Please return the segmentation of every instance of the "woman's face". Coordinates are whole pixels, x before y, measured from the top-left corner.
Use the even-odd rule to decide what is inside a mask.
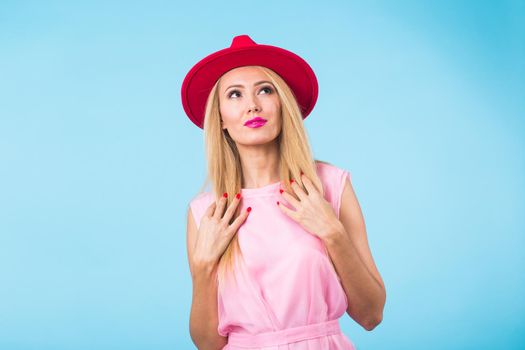
[[[223,129],[227,129],[229,134],[237,144],[248,145],[264,144],[273,141],[279,134],[281,130],[281,105],[279,97],[274,86],[259,68],[251,66],[234,68],[223,75],[219,84],[219,105]],[[245,124],[256,117],[264,119],[265,123]]]

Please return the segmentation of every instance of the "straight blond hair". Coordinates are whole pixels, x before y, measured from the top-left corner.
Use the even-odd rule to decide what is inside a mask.
[[[279,75],[269,68],[258,66],[253,66],[260,69],[274,85],[281,102],[282,129],[276,140],[279,146],[279,171],[281,183],[288,193],[294,193],[289,183],[292,178],[307,192],[300,176],[301,171],[311,180],[318,191],[324,195],[323,187],[316,170],[316,162],[326,163],[313,158],[301,112],[294,94],[288,85]],[[241,192],[242,182],[242,170],[239,153],[234,141],[226,131],[222,129],[219,107],[219,98],[218,87],[221,80],[220,77],[211,90],[206,103],[204,125],[205,148],[207,159],[208,174],[203,189],[207,183],[211,183],[215,200],[219,200],[223,193],[234,194]],[[234,268],[237,257],[243,258],[236,233],[225,250],[218,263],[217,274],[220,290],[229,275],[235,277]],[[240,203],[230,223],[240,214]],[[231,202],[234,196],[228,196],[227,207]]]

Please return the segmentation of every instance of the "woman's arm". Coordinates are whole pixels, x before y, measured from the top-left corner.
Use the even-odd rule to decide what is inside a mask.
[[[384,283],[373,259],[368,243],[365,224],[362,212],[356,196],[349,180],[347,178],[342,195],[339,220],[333,233],[325,242],[331,259],[337,272],[341,279],[348,301],[347,314],[368,330],[373,330],[382,320],[384,307],[386,300],[386,292]]]
[[[191,208],[189,208],[187,222],[187,243],[188,257],[193,286],[192,303],[190,317],[190,333],[192,340],[199,350],[221,350],[227,343],[227,337],[223,337],[218,334],[218,315],[217,294],[216,271],[216,264],[201,264],[197,265],[192,263],[193,249],[197,232],[197,228],[191,212]]]

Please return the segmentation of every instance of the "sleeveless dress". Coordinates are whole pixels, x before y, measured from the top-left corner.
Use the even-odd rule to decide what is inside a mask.
[[[242,256],[235,265],[235,280],[229,279],[218,288],[218,334],[228,338],[228,343],[222,350],[258,349],[263,350],[328,350],[357,349],[354,345],[341,331],[338,319],[346,313],[348,302],[341,283],[322,240],[311,234],[277,207],[277,200],[293,209],[280,194],[281,182],[257,188],[241,190],[241,210],[251,206],[252,210],[237,233]],[[350,179],[350,172],[330,164],[316,162],[317,172],[323,185],[326,200],[331,204],[338,218],[341,196],[346,179]],[[208,206],[215,200],[211,192],[202,192],[191,200],[190,205],[197,227]]]

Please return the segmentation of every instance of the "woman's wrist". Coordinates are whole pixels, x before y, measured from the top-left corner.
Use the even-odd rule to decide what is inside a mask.
[[[200,277],[209,278],[213,276],[216,272],[218,266],[216,262],[199,262],[201,263],[196,263],[194,266],[193,279]]]

